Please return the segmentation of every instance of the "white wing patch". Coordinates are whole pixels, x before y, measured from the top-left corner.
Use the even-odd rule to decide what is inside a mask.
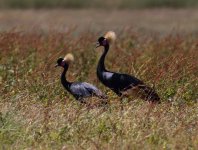
[[[109,72],[105,72],[103,73],[103,77],[106,81],[107,80],[111,79],[114,73]]]

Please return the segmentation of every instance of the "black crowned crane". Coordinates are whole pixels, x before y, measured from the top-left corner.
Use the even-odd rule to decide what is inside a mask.
[[[76,100],[80,101],[82,103],[86,103],[84,98],[95,96],[100,98],[102,99],[106,99],[106,96],[96,87],[86,82],[71,82],[67,81],[66,77],[66,73],[68,69],[69,65],[74,59],[73,55],[70,53],[63,58],[59,58],[57,61],[56,67],[59,66],[63,67],[64,69],[61,75],[61,82],[63,86],[64,86],[66,90],[74,96]]]
[[[127,74],[117,73],[110,71],[108,71],[105,67],[104,62],[111,43],[115,41],[116,37],[115,33],[112,31],[110,31],[106,33],[104,37],[100,37],[98,40],[96,48],[100,46],[104,46],[104,50],[101,57],[100,57],[97,68],[97,76],[100,81],[106,86],[109,88],[119,96],[128,95],[126,94],[132,93],[138,96],[142,99],[147,100],[150,102],[159,102],[160,100],[160,98],[153,88],[150,87],[145,85],[143,81],[140,80],[133,76]]]

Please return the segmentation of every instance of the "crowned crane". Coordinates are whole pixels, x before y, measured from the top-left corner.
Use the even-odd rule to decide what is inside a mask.
[[[84,99],[85,98],[94,96],[98,97],[102,99],[106,99],[106,97],[98,88],[93,85],[90,84],[86,82],[71,82],[67,81],[66,77],[66,73],[68,69],[69,65],[74,59],[73,55],[70,53],[63,58],[59,58],[55,67],[59,66],[64,68],[64,69],[61,75],[61,82],[63,86],[68,92],[74,96],[76,100],[80,101],[82,103],[86,103]]]
[[[99,60],[97,68],[97,76],[100,81],[114,92],[120,97],[124,95],[130,94],[130,92],[138,96],[142,99],[146,100],[153,103],[158,102],[160,102],[160,98],[153,88],[150,87],[145,85],[144,82],[131,75],[113,72],[106,69],[104,64],[105,58],[109,49],[110,45],[110,44],[114,42],[116,38],[116,34],[112,31],[110,31],[106,33],[104,37],[99,37],[96,47],[96,48],[102,46],[104,47],[104,50]]]

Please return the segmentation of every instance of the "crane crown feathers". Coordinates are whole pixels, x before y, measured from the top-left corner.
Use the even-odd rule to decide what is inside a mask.
[[[104,38],[106,38],[109,43],[113,43],[116,39],[116,35],[114,31],[109,31],[105,34]]]
[[[74,61],[74,57],[73,54],[69,53],[64,57],[64,60],[66,63],[70,63]]]

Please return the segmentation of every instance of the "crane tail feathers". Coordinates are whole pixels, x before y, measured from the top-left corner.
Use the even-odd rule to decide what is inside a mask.
[[[158,101],[159,103],[160,99],[160,98],[153,88],[149,87],[145,85],[139,85],[137,86],[138,90],[138,93],[141,95],[139,96],[146,100],[153,102],[157,102]]]
[[[100,91],[98,91],[94,93],[96,94],[95,95],[100,98],[103,99],[107,99],[108,98],[105,94]]]
[[[154,89],[150,87],[143,84],[138,84],[140,85],[134,86],[130,89],[129,88],[126,92],[129,93],[127,92],[128,90],[132,90],[132,91],[136,96],[141,98],[142,99],[152,102],[158,102],[158,103],[160,102],[160,98],[159,96]]]

